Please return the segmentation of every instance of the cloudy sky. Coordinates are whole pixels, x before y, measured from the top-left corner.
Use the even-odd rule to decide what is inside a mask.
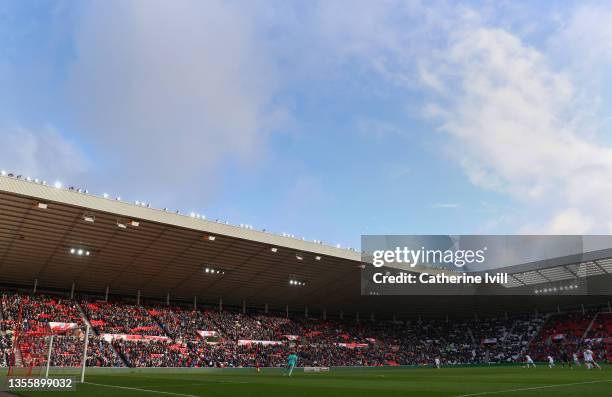
[[[612,233],[612,4],[608,2],[565,2],[295,1],[84,1],[4,0],[0,2],[0,168],[31,176],[85,187],[94,193],[120,195],[127,200],[145,200],[157,207],[176,208],[228,221],[356,247],[361,234],[456,233]]]

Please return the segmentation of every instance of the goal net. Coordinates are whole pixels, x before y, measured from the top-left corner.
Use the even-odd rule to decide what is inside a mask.
[[[90,332],[89,326],[85,327],[78,326],[74,323],[61,323],[47,322],[43,317],[36,320],[26,319],[23,312],[24,302],[20,306],[12,334],[6,334],[12,342],[9,356],[7,378],[37,378],[48,377],[53,367],[73,368],[72,373],[79,372],[84,375],[84,367],[86,360],[86,351],[89,340],[88,336]]]

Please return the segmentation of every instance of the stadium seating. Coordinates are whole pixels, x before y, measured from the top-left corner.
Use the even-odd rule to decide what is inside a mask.
[[[193,310],[188,307],[162,305],[158,303],[136,305],[118,301],[105,302],[96,297],[81,297],[77,300],[51,295],[21,293],[5,291],[2,296],[0,347],[0,365],[6,366],[10,362],[12,351],[12,337],[16,329],[31,333],[49,326],[51,322],[76,324],[75,329],[62,329],[54,339],[52,366],[77,366],[81,364],[84,339],[81,325],[89,322],[94,328],[89,342],[87,365],[93,366],[172,367],[229,367],[282,366],[291,351],[298,351],[302,366],[366,366],[431,364],[436,357],[444,364],[519,362],[527,352],[539,360],[549,354],[557,355],[560,349],[578,351],[590,345],[600,359],[607,357],[612,333],[612,317],[611,313],[575,312],[455,321],[433,320],[408,322],[336,320],[287,316],[273,313],[245,313],[229,310]],[[28,364],[46,345],[33,338],[18,346],[24,364]]]

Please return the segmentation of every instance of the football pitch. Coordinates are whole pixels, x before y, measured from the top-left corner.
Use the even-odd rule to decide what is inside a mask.
[[[604,396],[612,396],[612,367],[608,366],[601,370],[587,370],[583,367],[572,369],[557,367],[552,369],[540,364],[537,369],[526,369],[520,366],[470,367],[433,369],[429,368],[406,368],[332,369],[327,373],[305,373],[298,369],[291,378],[282,375],[282,371],[275,369],[264,369],[259,375],[252,369],[245,369],[205,372],[185,372],[158,369],[138,372],[124,371],[118,373],[88,374],[85,384],[78,384],[75,392],[44,392],[44,396],[169,396],[182,397],[199,396],[211,397],[218,396],[259,396],[263,397],[310,396],[324,397],[329,396],[364,397],[401,396],[459,397],[494,396],[551,396],[558,397],[590,394]],[[21,392],[21,396],[38,396],[41,392]]]

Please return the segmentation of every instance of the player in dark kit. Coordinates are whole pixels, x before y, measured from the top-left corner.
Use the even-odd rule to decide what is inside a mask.
[[[573,369],[572,362],[570,355],[565,348],[561,347],[560,352],[560,354],[562,366],[564,368],[566,364],[568,365],[570,369]]]

